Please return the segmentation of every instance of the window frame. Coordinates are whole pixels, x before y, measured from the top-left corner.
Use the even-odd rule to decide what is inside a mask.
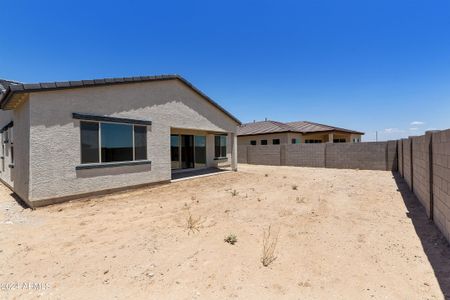
[[[85,169],[99,167],[104,167],[118,165],[136,164],[145,163],[151,163],[148,159],[148,152],[147,133],[145,141],[146,158],[136,160],[135,128],[136,126],[141,127],[145,127],[145,131],[148,132],[148,125],[144,124],[135,123],[127,122],[99,120],[80,119],[79,122],[80,126],[79,130],[80,134],[79,146],[80,152],[80,163],[77,169]],[[131,126],[132,138],[132,160],[121,161],[103,162],[102,159],[102,123],[106,124],[110,124]],[[90,123],[94,123],[98,124],[97,138],[98,140],[98,162],[92,162],[82,163],[82,151],[81,128],[81,122]]]
[[[250,143],[250,145],[254,146],[257,145],[257,141],[255,140],[251,140]]]
[[[228,159],[227,158],[227,150],[228,144],[227,140],[228,136],[227,134],[218,134],[214,135],[214,160]],[[219,141],[222,141],[222,137],[223,139],[224,137],[225,145],[219,144],[219,152],[220,156],[217,156],[216,149],[217,147],[216,142],[217,138],[219,138]],[[225,147],[225,152],[223,156],[222,155],[222,147]]]
[[[272,145],[280,145],[281,142],[279,138],[275,139],[272,139]]]
[[[260,140],[260,145],[268,145],[268,140],[266,139],[262,139],[264,140]]]

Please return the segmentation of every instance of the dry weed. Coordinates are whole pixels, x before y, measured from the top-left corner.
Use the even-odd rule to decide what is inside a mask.
[[[279,229],[274,235],[271,231],[271,225],[269,225],[268,230],[264,230],[263,235],[263,251],[261,259],[262,264],[266,267],[270,265],[277,257],[275,256],[275,252],[278,240],[279,234]]]
[[[200,215],[198,218],[193,217],[191,213],[189,212],[188,211],[187,224],[188,235],[191,233],[199,232],[202,224],[204,223],[204,219],[203,221]]]

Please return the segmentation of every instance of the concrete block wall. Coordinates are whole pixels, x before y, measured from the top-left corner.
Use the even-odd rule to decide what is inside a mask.
[[[432,158],[433,162],[432,167],[433,174],[432,178],[433,194],[433,220],[437,226],[446,237],[450,243],[450,129],[432,134]]]
[[[335,168],[358,169],[381,170],[387,170],[387,142],[369,142],[367,143],[350,143],[326,144],[326,161],[325,163],[326,167]]]
[[[426,135],[408,138],[399,141],[398,162],[400,174],[421,203],[425,207],[428,217],[433,221],[450,243],[450,130],[435,132],[428,132]]]
[[[403,163],[404,173],[404,178],[409,187],[412,188],[413,181],[412,180],[412,172],[411,166],[412,168],[411,159],[411,139],[404,139],[403,142],[403,157],[404,165]]]
[[[244,146],[242,145],[238,147],[238,162],[243,163],[267,165],[281,165],[311,167],[346,168],[355,169],[382,170],[396,170],[397,166],[397,141],[391,141],[389,142],[353,143],[339,143],[335,144],[331,143],[319,144],[292,144],[284,145]]]
[[[248,163],[247,159],[248,153],[248,147],[246,146],[238,145],[238,163]]]
[[[286,146],[286,154],[285,165],[290,166],[315,167],[325,167],[325,150],[326,144],[291,144]]]
[[[428,216],[430,217],[430,154],[429,150],[430,150],[431,135],[426,135],[422,136],[416,137],[411,138],[411,141],[413,150],[412,155],[413,173],[412,175],[414,184],[412,188],[414,193],[425,208]]]
[[[403,150],[404,152],[403,143],[403,139],[399,140],[398,141],[398,170],[401,176],[403,177],[404,173],[403,166],[404,161],[403,160]]]
[[[265,145],[263,146],[247,146],[247,163],[251,164],[272,165],[281,165],[281,145]]]
[[[387,144],[388,149],[387,150],[387,170],[398,171],[398,141],[388,141]]]

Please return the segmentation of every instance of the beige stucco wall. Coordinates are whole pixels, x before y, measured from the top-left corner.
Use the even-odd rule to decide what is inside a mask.
[[[24,201],[29,202],[29,157],[30,135],[30,106],[28,101],[24,101],[13,113],[14,122],[12,139],[14,148],[14,167],[11,171],[14,178],[13,189]]]
[[[34,93],[30,95],[30,164],[29,197],[31,201],[69,196],[97,191],[171,180],[170,153],[170,136],[171,128],[184,128],[216,132],[236,132],[237,123],[178,80],[163,81],[118,85]],[[127,166],[85,170],[74,170],[80,163],[80,136],[79,121],[72,118],[72,112],[151,120],[153,125],[148,126],[147,139],[147,155],[152,165]]]
[[[3,139],[5,135],[3,134],[0,139],[1,144],[0,145],[0,155],[3,156],[3,159],[0,159],[0,179],[11,188],[13,187],[13,170],[7,166],[11,163],[10,152],[10,143],[4,143]],[[0,110],[0,128],[2,128],[14,119],[12,111],[6,111]],[[12,129],[8,129],[8,134],[11,135]],[[2,145],[4,148],[4,153],[1,153],[2,149]],[[2,168],[2,163],[4,164],[4,168]]]

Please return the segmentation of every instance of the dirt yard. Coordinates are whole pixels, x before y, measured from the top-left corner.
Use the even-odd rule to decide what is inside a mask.
[[[167,185],[78,201],[32,210],[20,207],[4,186],[0,188],[0,298],[21,298],[102,299],[221,299],[228,298],[251,299],[443,299],[450,290],[450,250],[448,244],[425,216],[425,212],[403,184],[398,185],[390,172],[240,165],[240,171],[178,182]],[[263,232],[270,224],[273,234],[279,233],[275,252],[276,258],[268,267],[262,266]],[[194,219],[202,217],[199,232],[186,230],[189,212]],[[41,289],[17,287],[16,283],[41,283]],[[229,234],[235,234],[238,242],[232,245],[223,240]]]

